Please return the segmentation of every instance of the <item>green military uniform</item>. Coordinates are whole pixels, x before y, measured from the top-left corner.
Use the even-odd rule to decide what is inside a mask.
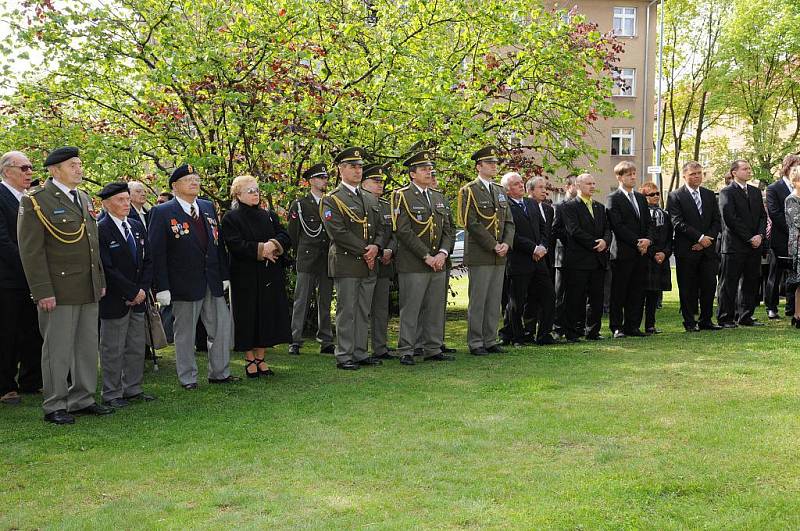
[[[391,282],[395,275],[395,269],[394,258],[397,251],[397,241],[392,230],[391,209],[388,201],[380,197],[379,204],[384,224],[384,235],[382,249],[390,249],[392,253],[392,261],[386,266],[380,260],[377,266],[378,272],[372,300],[370,323],[372,350],[373,356],[381,358],[389,358],[388,347],[388,329],[390,294]]]
[[[392,198],[394,222],[398,241],[396,264],[400,290],[400,325],[398,345],[398,352],[402,357],[412,355],[420,333],[419,315],[424,314],[426,319],[422,322],[421,345],[425,357],[440,356],[443,338],[447,283],[446,267],[440,271],[435,271],[424,262],[428,256],[435,256],[441,252],[449,256],[454,240],[454,228],[452,224],[449,204],[441,192],[431,188],[423,189],[412,183],[395,192]],[[423,152],[407,159],[404,164],[410,167],[430,163],[429,153]]]
[[[376,244],[381,252],[380,243],[384,237],[385,228],[383,215],[378,200],[371,194],[357,188],[352,189],[343,182],[321,201],[320,212],[331,243],[328,254],[328,272],[334,279],[337,294],[336,315],[336,358],[339,365],[349,362],[361,362],[368,359],[367,349],[368,327],[372,297],[377,277],[377,268],[370,270],[363,256],[368,245]],[[335,162],[361,161],[362,148],[348,148],[339,154]]]
[[[323,351],[333,346],[333,336],[331,324],[330,310],[333,288],[333,282],[328,273],[328,250],[330,241],[321,221],[319,204],[313,194],[309,193],[304,197],[293,202],[289,210],[288,230],[296,256],[296,279],[291,327],[292,331],[292,348],[296,348],[298,352],[301,345],[309,301],[316,290],[317,306],[317,339]]]
[[[19,211],[18,236],[21,259],[34,301],[55,297],[57,307],[49,313],[39,309],[39,324],[42,337],[43,409],[48,414],[61,410],[76,411],[93,405],[97,382],[98,345],[98,303],[105,288],[105,280],[99,250],[97,224],[89,209],[92,200],[85,192],[77,191],[81,207],[50,178],[43,185],[35,188],[22,198]]]
[[[459,219],[466,231],[464,254],[464,264],[469,268],[468,338],[468,348],[474,353],[495,347],[497,342],[497,329],[501,311],[501,300],[506,258],[496,254],[493,247],[504,242],[511,248],[514,235],[514,224],[509,202],[503,186],[477,178],[460,189],[458,197],[458,209]],[[480,150],[472,156],[476,162],[492,160],[497,161],[497,149],[490,146]]]

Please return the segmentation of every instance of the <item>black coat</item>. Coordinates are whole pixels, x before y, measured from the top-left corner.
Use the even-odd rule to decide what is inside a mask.
[[[528,198],[522,198],[528,213],[514,200],[510,199],[511,210],[515,225],[515,230],[512,248],[508,255],[507,270],[508,276],[519,275],[528,275],[538,272],[547,272],[547,260],[534,261],[532,256],[535,248],[539,245],[547,248],[550,236],[545,222],[542,218],[537,203]]]
[[[641,257],[637,245],[639,239],[653,239],[649,208],[646,200],[642,194],[634,191],[634,197],[639,208],[638,216],[631,202],[621,189],[617,189],[608,196],[607,209],[609,222],[613,235],[613,240],[610,251],[612,260],[633,260]]]
[[[592,214],[579,196],[560,204],[556,214],[562,218],[563,228],[562,239],[565,245],[562,267],[566,269],[585,270],[606,269],[608,265],[610,247],[612,238],[605,207],[599,202],[592,200]],[[602,252],[597,252],[593,250],[598,239],[605,240],[607,248]]]
[[[695,252],[690,249],[704,235],[714,239],[716,243],[721,231],[721,218],[716,197],[713,192],[703,187],[699,189],[703,212],[700,214],[688,189],[685,185],[669,193],[667,204],[667,210],[670,215],[674,231],[673,252],[677,258],[683,257]],[[718,255],[714,244],[701,251],[696,251],[712,258],[718,259]]]
[[[286,262],[282,255],[275,263],[257,258],[259,243],[275,240],[282,246],[285,256],[291,245],[290,237],[273,212],[257,207],[242,205],[224,214],[221,225],[221,235],[228,249],[230,258],[231,296],[235,332],[234,350],[243,351],[291,342],[290,309],[286,292],[284,267]]]
[[[11,289],[28,290],[28,284],[23,269],[20,257],[17,236],[17,225],[19,202],[13,194],[4,185],[0,184],[0,288]]]
[[[648,275],[645,289],[651,291],[671,291],[672,287],[670,266],[669,259],[672,253],[672,242],[673,236],[672,223],[669,214],[664,210],[656,206],[650,206],[649,210],[652,230],[652,242],[648,254]],[[654,257],[657,252],[663,252],[666,256],[664,261],[660,265],[656,262]]]
[[[719,200],[723,228],[721,253],[726,254],[743,254],[762,253],[762,247],[754,249],[748,241],[756,235],[761,235],[763,247],[765,239],[766,225],[766,214],[759,189],[746,184],[746,193],[734,180],[731,183],[720,191]]]
[[[99,314],[101,319],[118,319],[124,317],[131,308],[125,303],[134,299],[140,290],[148,291],[152,283],[152,262],[144,227],[136,220],[128,218],[129,226],[136,244],[137,256],[134,260],[124,236],[110,216],[106,215],[98,224],[98,235],[101,259],[106,280],[107,291],[99,304]],[[145,303],[133,307],[134,312],[140,313],[144,311]]]
[[[557,237],[554,232],[553,227],[555,216],[555,210],[552,204],[544,202],[540,205],[544,211],[545,215],[544,219],[548,236],[549,235],[546,247],[548,251],[547,255],[545,255],[545,259],[551,272],[554,271],[555,264],[556,248]],[[541,213],[537,207],[537,211],[541,218]]]
[[[791,192],[786,185],[782,178],[769,185],[766,190],[767,211],[771,222],[770,246],[778,256],[788,257],[788,228],[785,216],[785,201]]]

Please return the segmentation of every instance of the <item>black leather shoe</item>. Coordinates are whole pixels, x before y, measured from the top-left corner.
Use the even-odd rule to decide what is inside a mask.
[[[441,349],[442,353],[454,353],[458,351],[454,348],[450,348],[445,345],[442,345]]]
[[[241,380],[238,376],[229,375],[228,377],[220,379],[214,379],[210,378],[209,377],[208,382],[212,384],[226,384],[240,381]]]
[[[382,360],[371,357],[367,357],[367,358],[360,360],[358,360],[357,364],[364,366],[373,366],[382,365]]]
[[[728,329],[732,329],[737,328],[737,324],[732,322],[724,322],[719,325],[721,328]]]
[[[547,335],[543,337],[536,340],[536,344],[542,346],[547,345],[551,345],[556,343],[556,341],[551,335]]]
[[[489,353],[504,353],[507,351],[497,345],[494,345],[485,349]]]
[[[737,323],[741,326],[750,327],[761,327],[765,326],[765,324],[757,321],[751,320],[753,321],[745,321]]]
[[[76,415],[91,415],[100,416],[112,414],[116,411],[114,408],[102,405],[96,403],[81,409],[71,412],[71,414]]]
[[[424,352],[422,348],[415,348],[414,351],[413,355],[416,356],[423,356]]]
[[[299,355],[300,353],[300,346],[296,344],[292,344],[289,348],[288,353],[290,355]]]
[[[116,409],[118,409],[126,407],[130,405],[128,401],[122,398],[117,398],[108,401],[104,401],[104,405]]]
[[[388,360],[393,359],[393,356],[387,352],[386,352],[377,356],[373,356],[374,358],[384,360]]]
[[[44,415],[44,420],[51,423],[59,425],[74,424],[75,422],[75,418],[64,410],[58,410]]]
[[[154,396],[143,393],[138,393],[140,394],[124,397],[122,397],[126,400],[130,402],[135,401],[142,401],[144,402],[157,400],[158,399]]]
[[[662,332],[661,330],[654,327],[653,327],[645,329],[646,334],[652,335],[661,334]]]
[[[625,333],[626,336],[631,337],[646,337],[647,334],[646,334],[641,331],[637,329],[638,330],[633,330],[626,332]]]
[[[769,319],[776,320],[780,320],[781,318],[777,311],[773,310],[769,310],[767,311],[768,317]]]
[[[359,370],[360,368],[359,364],[351,360],[348,360],[348,361],[337,363],[336,366],[338,369],[347,370]]]
[[[565,336],[565,341],[568,343],[577,343],[581,341],[581,338],[577,337]]]
[[[717,325],[711,322],[707,322],[709,323],[702,323],[698,324],[698,329],[701,330],[711,331],[722,330],[724,326]]]
[[[323,354],[334,354],[335,352],[335,345],[331,344],[320,348],[320,353]]]
[[[197,383],[187,383],[189,384],[184,384],[182,385],[183,389],[188,390],[195,390],[198,388]]]
[[[586,338],[587,340],[596,341],[603,340],[604,338],[605,337],[600,334],[594,334],[590,335],[587,335]]]
[[[699,326],[700,325],[696,323],[692,325],[685,325],[684,327],[686,332],[697,332],[700,330]]]
[[[626,336],[626,334],[620,330],[615,330],[612,337],[615,339],[619,339],[627,337]]]
[[[471,355],[480,356],[485,356],[489,354],[489,352],[484,348],[479,348],[477,349],[470,349],[470,353]]]
[[[416,363],[414,360],[413,356],[409,354],[405,354],[400,357],[400,363],[404,365],[415,365]]]
[[[437,353],[439,354],[432,355],[424,358],[425,361],[451,361],[455,360],[455,357],[453,356],[442,353]]]

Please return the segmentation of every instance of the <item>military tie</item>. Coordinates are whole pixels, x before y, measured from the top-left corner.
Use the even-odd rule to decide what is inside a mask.
[[[125,237],[127,241],[128,246],[134,259],[134,261],[138,262],[137,250],[135,241],[130,231],[127,223],[123,220],[122,225]]]
[[[70,190],[70,194],[72,195],[73,201],[80,210],[82,210],[82,208],[77,191],[75,190]]]
[[[190,215],[195,221],[199,219],[199,217],[197,211],[194,204],[190,205]]]
[[[423,192],[423,194],[430,209],[432,209],[432,205],[430,200],[429,193],[427,189],[426,188]]]

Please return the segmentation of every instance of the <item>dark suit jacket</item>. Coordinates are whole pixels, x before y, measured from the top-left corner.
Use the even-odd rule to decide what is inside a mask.
[[[224,244],[219,238],[217,215],[212,203],[206,200],[197,199],[199,214],[207,233],[208,244],[204,253],[199,238],[195,235],[190,216],[186,214],[175,198],[151,209],[149,214],[150,222],[147,232],[153,259],[153,284],[156,292],[170,290],[173,301],[195,301],[204,299],[207,286],[214,297],[223,296],[222,280],[229,280],[228,257]],[[188,223],[189,230],[181,235],[181,227]]]
[[[564,247],[566,240],[564,233],[563,216],[560,212],[564,202],[563,202],[553,206],[554,218],[551,228],[551,237],[554,242],[553,263],[554,267],[559,268],[563,267]]]
[[[100,253],[106,279],[107,292],[99,302],[100,319],[116,319],[124,317],[131,308],[124,303],[134,299],[139,290],[149,291],[152,283],[152,264],[148,242],[144,226],[136,220],[128,218],[130,229],[136,243],[137,257],[134,259],[124,235],[118,228],[112,218],[108,214],[98,224],[98,230]],[[146,304],[142,303],[133,308],[135,312],[143,312]]]
[[[672,221],[674,233],[674,243],[673,250],[676,258],[683,257],[695,252],[690,249],[700,239],[701,235],[709,236],[716,241],[719,237],[721,229],[721,218],[715,194],[706,188],[700,187],[700,194],[703,212],[701,216],[687,187],[685,185],[669,193],[667,204],[667,209]],[[718,257],[714,244],[700,252],[708,256]]]
[[[647,201],[642,194],[634,191],[634,197],[639,208],[640,215],[638,216],[628,197],[620,188],[608,195],[607,210],[610,227],[614,236],[610,251],[612,260],[629,260],[638,258],[642,256],[637,249],[637,243],[639,239],[646,238],[652,242],[654,238]]]
[[[546,202],[541,204],[545,214],[545,224],[548,236],[548,239],[546,247],[548,251],[547,255],[545,255],[545,261],[552,272],[555,265],[556,243],[557,239],[553,229],[555,214],[555,210],[552,204]],[[542,216],[537,205],[536,209],[540,217]],[[537,204],[534,200],[535,207]]]
[[[130,211],[129,218],[137,221],[144,227],[146,233],[146,228],[148,224],[149,210],[143,209],[143,216],[140,216],[133,206],[131,206]]]
[[[558,216],[562,217],[563,227],[563,238],[565,245],[562,267],[567,269],[590,270],[601,268],[607,268],[609,256],[609,248],[612,242],[612,235],[608,221],[605,207],[599,202],[592,200],[593,216],[579,196],[561,204],[557,212]],[[604,239],[608,248],[600,254],[593,250],[598,239]]]
[[[747,193],[733,180],[731,184],[720,190],[719,201],[723,225],[722,240],[722,254],[740,254],[761,253],[764,244],[766,229],[766,213],[764,209],[761,194],[758,188],[746,184]],[[755,250],[747,240],[759,234],[762,240],[762,246]]]
[[[20,258],[17,235],[17,224],[19,203],[12,193],[4,185],[0,184],[0,288],[28,290],[28,286]]]
[[[545,259],[536,262],[533,258],[533,252],[537,245],[541,245],[546,248],[548,247],[549,233],[545,222],[542,218],[536,202],[527,197],[523,199],[527,212],[513,199],[510,199],[511,210],[516,229],[514,235],[512,248],[508,255],[507,270],[508,275],[528,275],[547,268]]]
[[[785,216],[785,200],[791,193],[781,178],[779,180],[769,185],[766,190],[767,211],[771,222],[770,246],[778,256],[788,256],[788,228]]]

